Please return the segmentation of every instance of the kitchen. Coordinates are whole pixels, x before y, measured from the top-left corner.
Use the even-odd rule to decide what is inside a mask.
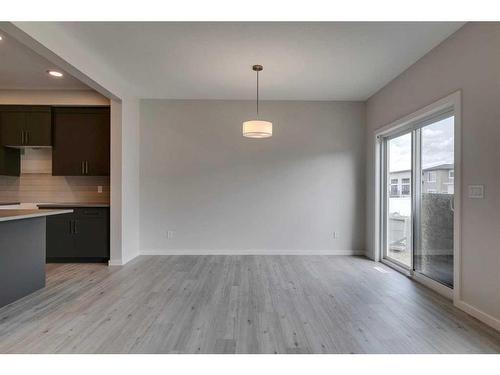
[[[2,77],[0,87],[0,284],[10,286],[0,291],[0,308],[45,286],[45,275],[46,263],[73,263],[90,262],[107,263],[110,256],[109,216],[110,200],[110,101],[61,70],[54,67],[40,56],[12,39],[3,38],[0,53],[3,64],[10,65],[12,74],[8,77]]]

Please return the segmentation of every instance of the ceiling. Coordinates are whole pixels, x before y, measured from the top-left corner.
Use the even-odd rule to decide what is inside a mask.
[[[47,60],[5,33],[1,33],[2,39],[0,42],[0,89],[25,90],[90,90],[90,88],[81,82],[65,72]],[[64,73],[64,77],[56,78],[49,76],[46,72],[50,69],[54,69]]]
[[[397,23],[383,22],[273,23],[139,22],[58,22],[59,29],[114,69],[120,77],[131,84],[137,96],[145,98],[207,99],[253,99],[255,95],[255,73],[250,69],[253,64],[264,64],[264,70],[261,74],[261,99],[290,100],[365,100],[463,25],[463,23],[441,22],[411,22]],[[43,72],[47,67],[38,59],[37,68]],[[33,77],[34,82],[41,84],[43,73],[41,77]],[[20,62],[20,68],[28,69],[28,63]]]

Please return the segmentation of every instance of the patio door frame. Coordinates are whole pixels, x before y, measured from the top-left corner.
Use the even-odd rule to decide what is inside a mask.
[[[461,259],[460,253],[461,213],[461,92],[457,91],[417,111],[379,129],[375,133],[375,224],[374,239],[375,251],[374,255],[376,261],[380,261],[421,283],[450,299],[456,304],[460,299],[460,281]],[[416,201],[415,194],[419,194],[420,190],[417,186],[421,178],[415,178],[416,171],[420,168],[414,150],[419,147],[420,137],[415,137],[413,131],[422,127],[421,123],[452,110],[454,117],[454,224],[453,245],[454,267],[453,271],[454,287],[450,288],[420,273],[413,271],[413,253],[411,259],[411,267],[407,268],[403,264],[384,259],[386,228],[386,200],[387,184],[385,171],[387,158],[386,154],[385,139],[391,138],[410,132],[412,133],[412,187],[411,191],[412,205],[412,230],[414,235],[417,231],[419,210],[415,205]],[[412,246],[414,250],[417,239],[412,235]]]
[[[413,256],[413,251],[415,244],[415,191],[415,153],[416,147],[414,133],[412,129],[405,129],[401,130],[397,128],[380,136],[381,158],[380,162],[381,178],[381,209],[382,218],[380,226],[381,230],[381,248],[380,261],[410,276],[414,267]],[[411,138],[410,142],[411,148],[410,152],[411,156],[411,170],[410,174],[411,178],[410,201],[411,199],[411,248],[412,248],[409,266],[402,263],[395,259],[389,259],[387,254],[388,250],[388,212],[389,198],[387,192],[389,191],[388,178],[389,173],[387,164],[388,158],[388,142],[393,139],[397,138],[410,133]]]

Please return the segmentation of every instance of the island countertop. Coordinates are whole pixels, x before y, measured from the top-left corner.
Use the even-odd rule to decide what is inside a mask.
[[[74,211],[70,209],[45,209],[41,210],[35,209],[2,209],[0,212],[0,222],[16,220],[32,218],[42,217],[61,214],[71,213]]]
[[[52,208],[56,209],[65,208],[109,208],[111,204],[107,203],[41,203],[36,206],[42,209]]]

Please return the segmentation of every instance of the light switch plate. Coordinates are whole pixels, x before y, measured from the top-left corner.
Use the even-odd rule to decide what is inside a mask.
[[[97,186],[97,191],[98,193],[102,193],[103,191],[103,187],[101,186]]]
[[[483,199],[484,197],[484,185],[470,185],[469,184],[468,189],[469,195],[468,193],[469,198],[476,199]]]

